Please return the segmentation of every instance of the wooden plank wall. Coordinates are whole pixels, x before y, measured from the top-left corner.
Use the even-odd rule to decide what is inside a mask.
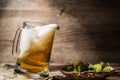
[[[54,43],[51,60],[52,62],[65,63],[71,63],[80,60],[87,62],[91,62],[93,63],[103,60],[101,61],[112,62],[120,62],[120,35],[119,37],[120,29],[120,4],[119,6],[120,1],[118,0],[0,0],[0,62],[15,62],[15,58],[11,55],[11,51],[13,39],[16,29],[21,26],[23,21],[29,21],[45,23],[56,23],[60,25],[60,30],[56,32]]]

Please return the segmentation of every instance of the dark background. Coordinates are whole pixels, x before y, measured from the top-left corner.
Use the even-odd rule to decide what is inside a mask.
[[[90,62],[94,63],[99,61],[112,62],[119,63],[120,61],[120,35],[119,37],[120,31],[120,1],[118,0],[33,0],[0,0],[0,62],[15,62],[15,58],[11,55],[11,51],[13,39],[16,29],[21,26],[23,21],[29,21],[45,23],[56,23],[60,25],[60,30],[56,32],[53,48],[51,59],[51,62],[65,63],[72,63],[79,60],[86,62]]]

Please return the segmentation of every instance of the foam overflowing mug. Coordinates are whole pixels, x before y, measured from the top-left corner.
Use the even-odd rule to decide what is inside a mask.
[[[17,54],[16,60],[17,59],[15,68],[14,73],[16,73],[30,77],[35,78],[44,78],[49,76],[49,66],[51,54],[52,47],[55,31],[59,29],[59,26],[56,24],[52,24],[44,25],[37,22],[24,22],[22,28],[18,28],[18,30],[16,32],[13,44],[12,52],[15,56]]]

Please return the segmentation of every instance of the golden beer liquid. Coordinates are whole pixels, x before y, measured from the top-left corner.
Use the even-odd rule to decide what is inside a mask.
[[[31,44],[30,49],[23,54],[18,56],[17,63],[17,64],[20,68],[24,69],[26,73],[41,73],[41,72],[43,73],[47,71],[48,71],[48,70],[50,59],[52,47],[54,35],[54,30],[51,30],[45,34],[41,37],[40,38],[39,40],[32,43]]]

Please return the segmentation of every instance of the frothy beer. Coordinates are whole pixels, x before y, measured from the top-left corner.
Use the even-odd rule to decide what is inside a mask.
[[[41,26],[33,28],[31,28],[27,29],[27,28],[22,30],[21,36],[20,47],[20,54],[17,59],[17,66],[19,66],[24,72],[29,73],[45,73],[49,70],[48,69],[50,58],[52,47],[54,36],[55,29],[59,28],[58,27],[58,26],[54,24],[49,24],[51,25],[42,26],[41,28]]]

